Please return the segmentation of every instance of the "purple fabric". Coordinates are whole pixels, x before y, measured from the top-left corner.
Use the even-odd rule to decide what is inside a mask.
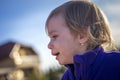
[[[64,73],[62,79],[63,80],[120,80],[120,53],[118,52],[114,52],[108,53],[104,52],[103,48],[100,46],[97,47],[93,50],[88,52],[83,55],[75,55],[74,58],[74,64],[72,64],[64,65],[68,68],[67,69]]]

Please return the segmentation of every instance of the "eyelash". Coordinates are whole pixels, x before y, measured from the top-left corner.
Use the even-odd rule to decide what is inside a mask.
[[[57,37],[57,35],[54,35],[50,38],[56,39]]]
[[[56,38],[57,36],[58,35],[54,35],[53,37],[52,35],[52,38]]]

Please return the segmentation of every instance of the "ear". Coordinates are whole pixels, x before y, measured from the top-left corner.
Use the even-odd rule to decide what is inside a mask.
[[[86,43],[88,40],[88,35],[83,33],[79,33],[78,36],[78,40],[81,45]]]

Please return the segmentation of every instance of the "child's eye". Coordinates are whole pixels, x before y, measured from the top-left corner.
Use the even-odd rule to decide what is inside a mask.
[[[58,35],[54,35],[50,38],[55,39],[59,36]]]
[[[52,38],[57,38],[57,35],[53,35],[55,36],[52,36]]]

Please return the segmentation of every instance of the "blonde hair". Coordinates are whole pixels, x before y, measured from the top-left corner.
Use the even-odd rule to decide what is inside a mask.
[[[87,49],[88,50],[95,48],[97,46],[103,46],[103,48],[108,50],[110,49],[114,49],[114,46],[113,41],[111,36],[108,22],[105,16],[101,10],[93,3],[88,1],[83,1],[84,0],[80,1],[70,1],[63,4],[52,11],[48,17],[47,21],[46,22],[46,27],[48,23],[51,18],[51,17],[56,16],[60,14],[62,14],[66,22],[67,26],[74,35],[75,33],[75,35],[79,33],[86,33],[89,37]]]

